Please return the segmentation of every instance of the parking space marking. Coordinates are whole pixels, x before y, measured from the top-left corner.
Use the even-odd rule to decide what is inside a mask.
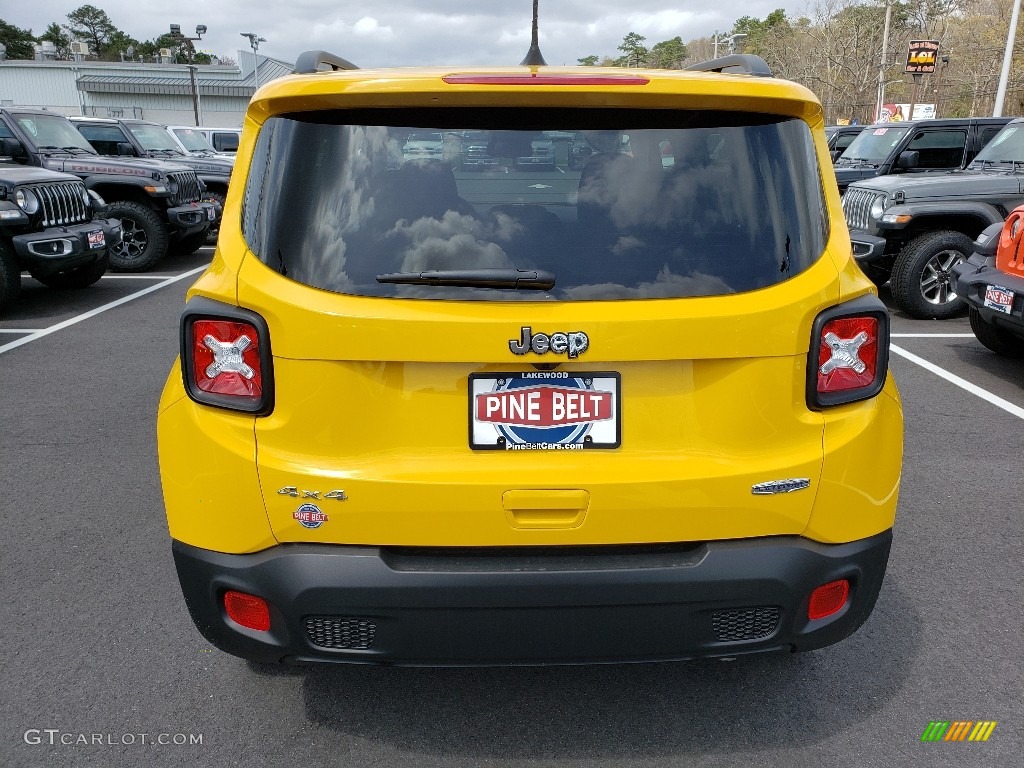
[[[900,356],[920,366],[951,383],[1021,419],[1024,419],[1024,409],[948,371],[895,345],[891,345],[890,350]]]
[[[84,313],[46,328],[33,332],[29,335],[0,346],[0,355],[23,345],[98,315],[108,310],[112,309],[156,291],[166,286],[198,274],[206,270],[208,265],[204,265],[178,275],[169,277],[156,284]]]
[[[100,279],[107,280],[160,280],[169,277],[165,274],[161,275],[145,274],[106,274]]]
[[[19,334],[26,334],[37,333],[44,329],[8,329],[0,328],[0,333]]]
[[[973,333],[891,333],[890,338],[975,338]]]

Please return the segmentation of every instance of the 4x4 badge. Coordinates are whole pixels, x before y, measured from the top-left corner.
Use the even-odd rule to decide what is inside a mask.
[[[550,352],[557,354],[567,354],[570,359],[576,358],[589,348],[589,339],[587,334],[581,331],[571,332],[557,332],[550,334],[539,333],[534,335],[531,328],[524,326],[521,330],[521,337],[518,341],[514,339],[509,341],[509,348],[515,355],[524,355],[531,351],[537,354],[544,354]]]
[[[340,501],[344,501],[348,499],[347,494],[342,490],[333,490],[326,493],[321,496],[321,492],[317,490],[300,490],[295,486],[287,486],[276,491],[280,495],[285,495],[297,498],[322,500],[320,499],[335,499]]]

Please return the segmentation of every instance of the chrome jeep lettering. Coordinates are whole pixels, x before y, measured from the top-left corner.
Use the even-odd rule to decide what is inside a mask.
[[[550,352],[557,354],[567,354],[569,358],[575,358],[588,349],[589,341],[587,334],[581,331],[571,332],[557,332],[552,334],[538,333],[533,335],[531,327],[525,326],[521,328],[521,337],[517,340],[509,340],[509,348],[515,355],[524,355],[531,351],[536,354],[543,354]]]

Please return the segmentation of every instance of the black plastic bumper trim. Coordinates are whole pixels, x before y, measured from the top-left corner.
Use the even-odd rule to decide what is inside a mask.
[[[88,222],[72,225],[51,227],[39,232],[17,235],[11,238],[15,252],[21,264],[46,273],[53,273],[89,264],[103,256],[110,246],[120,242],[122,234],[120,221],[115,219],[95,219]],[[88,234],[102,231],[104,235],[104,246],[92,248],[88,240]],[[46,253],[39,250],[47,244],[56,242],[61,243],[61,251],[57,253]]]
[[[842,544],[821,544],[796,536],[709,542],[682,547],[676,555],[662,547],[642,548],[608,547],[539,552],[524,547],[519,555],[505,550],[500,564],[484,552],[456,549],[425,551],[360,546],[287,544],[252,554],[222,554],[173,541],[173,553],[184,596],[195,625],[212,644],[233,655],[264,662],[332,662],[437,666],[594,663],[678,660],[784,650],[808,650],[832,644],[852,634],[870,614],[882,585],[891,542],[891,530],[866,539]],[[779,607],[781,619],[773,633],[750,640],[722,641],[715,635],[711,616],[716,612],[759,607]],[[370,648],[335,649],[316,646],[307,635],[307,617],[327,617],[374,623],[374,641]],[[222,594],[229,589],[259,595],[270,603],[271,629],[263,632],[246,629],[226,618]],[[851,581],[851,599],[836,615],[816,621],[807,620],[808,597],[813,588],[843,577]],[[559,567],[548,570],[542,563],[546,555],[558,559]],[[586,557],[585,567],[571,568],[572,557]],[[477,557],[480,568],[465,561]]]
[[[956,268],[958,294],[988,322],[1006,328],[1019,334],[1024,332],[1024,276],[1015,276],[992,267],[986,267],[972,273],[966,273],[972,267],[969,262],[964,269]],[[1010,313],[1005,313],[984,306],[986,288],[990,285],[1000,286],[1015,293]]]
[[[867,234],[864,232],[855,230],[850,232],[854,258],[858,261],[867,263],[881,258],[884,254],[887,242],[885,238]]]

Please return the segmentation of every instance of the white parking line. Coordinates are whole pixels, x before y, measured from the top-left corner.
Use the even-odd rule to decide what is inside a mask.
[[[973,333],[891,333],[890,338],[975,338]]]
[[[46,328],[33,332],[29,335],[0,346],[0,355],[23,345],[98,315],[106,311],[117,307],[158,290],[166,286],[205,271],[206,265],[178,275],[166,278],[161,282],[109,303]]]
[[[165,279],[170,276],[163,274],[155,275],[151,274],[104,274],[101,279],[106,280],[160,280]]]
[[[43,329],[0,329],[0,333],[19,334],[25,334],[38,333]]]
[[[1024,409],[958,376],[895,345],[890,345],[890,351],[920,366],[951,383],[1019,418],[1024,419]]]

